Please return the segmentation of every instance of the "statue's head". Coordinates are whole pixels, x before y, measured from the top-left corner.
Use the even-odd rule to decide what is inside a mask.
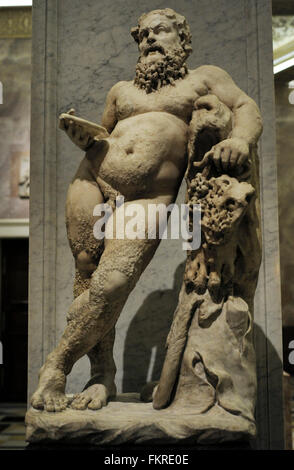
[[[140,53],[145,57],[152,54],[159,53],[165,55],[174,50],[181,48],[185,54],[185,61],[192,51],[191,44],[191,35],[189,26],[184,16],[180,15],[170,8],[165,8],[167,9],[154,10],[148,13],[145,13],[139,18],[137,27],[132,28],[131,33],[135,40],[138,44]]]
[[[138,27],[132,28],[131,33],[138,45],[140,55],[137,66],[136,73],[135,84],[149,92],[168,84],[173,84],[176,79],[184,77],[187,72],[185,61],[192,51],[191,44],[191,35],[190,30],[185,18],[170,8],[155,10],[141,16],[138,21]]]

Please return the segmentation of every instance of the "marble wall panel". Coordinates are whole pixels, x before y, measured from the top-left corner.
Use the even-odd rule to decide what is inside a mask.
[[[2,90],[0,104],[0,140],[1,144],[0,161],[1,182],[0,191],[1,204],[0,205],[0,219],[21,218],[27,218],[29,213],[29,201],[19,197],[19,189],[18,187],[20,175],[22,159],[29,157],[30,147],[30,96],[31,74],[31,39],[23,38],[0,38],[0,81],[2,85]]]

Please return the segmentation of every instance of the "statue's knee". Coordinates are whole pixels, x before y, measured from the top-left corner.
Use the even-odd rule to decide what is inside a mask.
[[[93,276],[91,281],[90,294],[90,299],[94,301],[98,300],[102,297],[108,300],[113,300],[122,296],[126,292],[128,292],[128,279],[126,275],[121,272],[117,270],[112,270],[105,275],[101,276],[101,273]]]
[[[111,298],[112,299],[120,296],[124,294],[124,293],[127,289],[128,284],[128,280],[127,276],[123,273],[117,270],[114,270],[109,273],[105,282],[104,287],[104,293],[107,298]]]
[[[89,277],[94,271],[96,269],[97,265],[93,260],[93,259],[90,254],[89,254],[84,250],[77,255],[76,260],[76,266],[82,275],[87,276]]]
[[[70,306],[66,318],[67,322],[70,322],[79,318],[83,309],[89,302],[89,291],[88,289],[84,291],[77,297],[76,297]]]

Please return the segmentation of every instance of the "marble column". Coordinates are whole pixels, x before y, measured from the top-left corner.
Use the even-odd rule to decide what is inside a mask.
[[[153,9],[167,7],[166,3],[158,0],[118,0],[114,2],[91,0],[35,0],[33,10],[33,56],[31,170],[29,370],[29,396],[36,386],[38,371],[46,356],[56,344],[64,328],[66,312],[71,302],[74,264],[66,238],[64,209],[67,187],[82,157],[81,153],[57,127],[57,116],[74,105],[78,114],[92,121],[100,122],[107,90],[117,81],[132,79],[138,54],[129,32],[140,14]],[[271,0],[207,0],[183,1],[170,0],[168,6],[186,16],[192,29],[194,53],[189,61],[189,69],[204,64],[215,64],[227,70],[239,86],[259,103],[264,121],[264,130],[260,143],[263,246],[263,260],[256,299],[255,322],[255,341],[258,375],[258,395],[257,418],[259,435],[255,447],[261,449],[283,449],[280,279],[277,207],[274,112],[271,33]],[[146,380],[158,378],[163,357],[163,346],[176,302],[185,256],[180,241],[162,241],[158,251],[129,298],[117,325],[115,356],[118,371],[116,379],[119,391],[137,391]],[[78,392],[88,379],[89,365],[87,358],[83,358],[75,366],[69,378],[67,392]],[[178,198],[183,198],[183,187]]]

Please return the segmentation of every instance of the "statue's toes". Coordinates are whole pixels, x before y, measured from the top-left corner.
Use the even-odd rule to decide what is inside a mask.
[[[95,410],[101,409],[104,405],[105,407],[107,403],[107,401],[106,397],[102,397],[100,398],[96,398],[91,401],[88,405],[88,409]]]
[[[44,394],[44,407],[45,411],[50,412],[60,412],[66,409],[68,403],[68,399],[64,394],[57,392],[53,393],[52,391],[52,393]]]
[[[81,393],[77,393],[79,394],[75,394],[71,402],[71,405],[69,406],[74,407],[75,404],[78,403],[81,396]]]
[[[71,408],[79,410],[83,410],[87,408],[88,403],[91,401],[91,397],[84,395],[81,393],[73,400],[71,404]]]
[[[69,401],[65,398],[62,398],[55,401],[55,411],[58,412],[64,411],[66,409],[68,402]]]
[[[44,409],[49,412],[55,412],[55,403],[53,399],[51,398],[47,398],[49,399],[45,399]]]
[[[44,408],[44,400],[41,394],[34,394],[31,400],[31,404],[33,408],[41,410],[45,409]]]
[[[71,408],[78,410],[83,410],[87,408],[92,410],[96,410],[101,408],[107,404],[107,400],[109,393],[108,395],[107,389],[104,385],[100,384],[93,384],[82,392],[76,395],[70,404]]]

